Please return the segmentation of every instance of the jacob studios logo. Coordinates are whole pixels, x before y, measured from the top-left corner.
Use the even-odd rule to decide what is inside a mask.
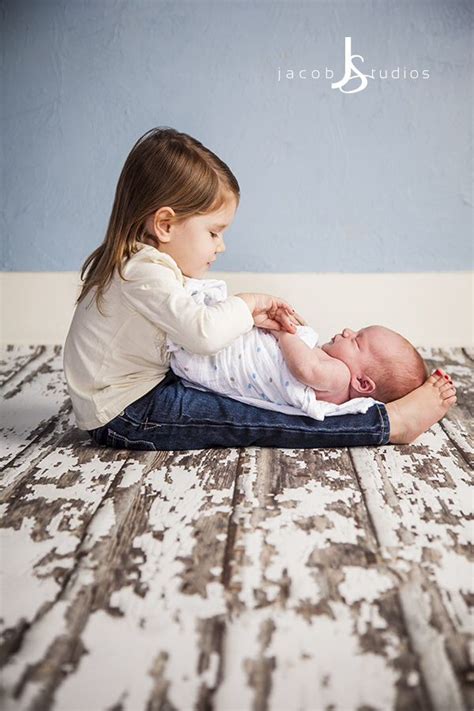
[[[367,74],[360,70],[353,61],[357,59],[364,63],[365,61],[363,56],[359,54],[352,54],[352,37],[345,37],[345,50],[344,73],[341,79],[337,81],[332,81],[331,88],[338,89],[342,92],[348,94],[360,92],[367,88],[370,79],[380,78],[382,80],[389,79],[409,79],[429,79],[429,70],[424,69],[420,72],[416,69],[407,70],[404,66],[402,71],[400,67],[393,68],[390,72],[386,69],[379,69],[377,74],[377,69],[371,68],[371,72]],[[279,66],[278,71],[278,82],[283,79],[292,80],[296,78],[303,79],[307,79],[309,70],[305,69],[296,70],[288,69],[284,73]],[[334,70],[326,66],[323,73],[320,69],[312,69],[309,76],[313,79],[320,79],[322,75],[327,79],[334,79]],[[352,88],[344,88],[348,83],[356,81],[356,85]]]

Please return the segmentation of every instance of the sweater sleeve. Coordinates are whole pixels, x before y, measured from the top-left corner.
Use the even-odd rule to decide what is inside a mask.
[[[172,269],[165,265],[149,262],[142,262],[126,274],[126,281],[121,280],[121,288],[126,305],[132,310],[140,314],[162,330],[177,344],[183,346],[186,350],[203,355],[212,355],[229,345],[235,339],[252,328],[254,324],[251,312],[244,300],[237,296],[230,296],[224,301],[208,306],[197,304],[180,283]]]

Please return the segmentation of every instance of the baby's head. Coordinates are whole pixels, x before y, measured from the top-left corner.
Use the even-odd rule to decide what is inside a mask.
[[[404,396],[422,384],[428,375],[425,364],[421,356],[408,340],[396,332],[379,325],[372,325],[355,332],[348,328],[343,329],[342,334],[337,334],[327,343],[322,346],[323,352],[344,362],[351,372],[350,397],[370,396],[382,402],[390,402]]]

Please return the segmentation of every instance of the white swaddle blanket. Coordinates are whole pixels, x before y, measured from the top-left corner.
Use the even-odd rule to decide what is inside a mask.
[[[321,421],[327,416],[346,414],[365,413],[376,401],[371,398],[356,398],[339,405],[317,399],[315,391],[294,378],[287,366],[277,340],[269,333],[259,328],[255,328],[237,338],[227,347],[212,356],[190,353],[167,337],[167,347],[171,354],[171,368],[183,381],[184,385],[203,390],[210,390],[234,399],[259,407],[294,415],[305,415]],[[212,279],[203,280],[186,278],[185,287],[198,304],[209,305],[227,299],[227,286],[224,281]],[[309,326],[297,326],[297,335],[312,349],[318,342],[318,334]]]

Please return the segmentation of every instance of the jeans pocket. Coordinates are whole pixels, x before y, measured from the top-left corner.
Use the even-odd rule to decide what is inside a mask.
[[[153,397],[156,385],[153,389],[126,407],[121,415],[135,424],[140,424],[144,423],[153,404]]]

